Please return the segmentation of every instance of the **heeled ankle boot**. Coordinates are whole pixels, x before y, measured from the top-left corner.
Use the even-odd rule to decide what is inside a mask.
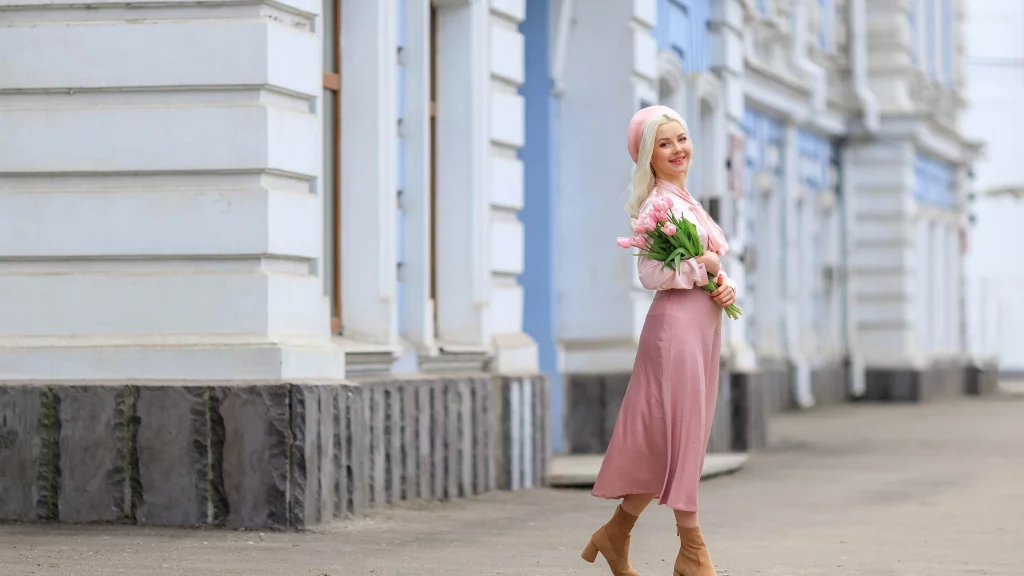
[[[673,576],[717,576],[709,553],[702,537],[699,527],[690,527],[676,526],[680,540],[680,550],[675,561]]]
[[[584,560],[591,563],[595,562],[598,551],[603,555],[608,564],[613,576],[641,576],[630,565],[628,555],[631,531],[638,517],[627,513],[619,506],[616,510],[611,520],[595,532],[582,554]]]

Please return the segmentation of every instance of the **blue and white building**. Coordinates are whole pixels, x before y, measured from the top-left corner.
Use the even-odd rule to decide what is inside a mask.
[[[628,224],[624,206],[631,167],[624,140],[627,122],[641,106],[665,102],[686,116],[696,145],[690,188],[724,227],[733,249],[725,265],[738,284],[744,317],[724,323],[721,394],[711,450],[748,450],[764,443],[766,413],[848,398],[917,399],[963,386],[965,356],[959,239],[975,146],[959,129],[964,90],[961,0],[870,1],[860,0],[386,0],[134,2],[22,0],[0,6],[0,53],[8,56],[0,86],[0,417],[20,425],[18,444],[0,453],[0,484],[26,496],[0,502],[0,520],[122,521],[249,526],[307,525],[401,499],[453,497],[544,482],[548,452],[601,452],[611,432],[652,295],[637,283],[634,258],[614,244]],[[85,498],[93,480],[146,491],[112,503]],[[161,466],[203,445],[199,468]],[[75,478],[36,476],[40,462],[57,462]],[[32,494],[57,493],[65,504],[31,505]],[[96,453],[112,456],[84,462],[58,460]],[[97,422],[103,433],[74,425]]]
[[[249,527],[310,525],[402,499],[459,497],[497,488],[517,489],[544,482],[548,443],[546,386],[534,341],[523,331],[524,177],[519,151],[524,144],[524,0],[361,0],[84,3],[12,2],[0,6],[5,67],[0,82],[0,418],[13,445],[0,452],[1,486],[0,520],[119,521]],[[36,473],[42,462],[58,462],[65,475]],[[108,481],[120,488],[96,491]]]
[[[965,4],[968,47],[968,106],[964,120],[965,131],[986,142],[986,149],[976,168],[974,198],[970,206],[971,224],[967,238],[968,251],[964,271],[964,303],[967,309],[967,347],[972,364],[982,370],[995,370],[1007,379],[1024,380],[1024,336],[1018,328],[1024,324],[1024,302],[1019,296],[1024,286],[1024,262],[1013,255],[1024,243],[1024,169],[1018,156],[1023,144],[1018,127],[1024,125],[1024,103],[1006,86],[1017,86],[1024,78],[1024,39],[1013,31],[1024,25],[1024,4],[1009,0]]]
[[[968,184],[966,174],[979,148],[958,129],[963,88],[958,0],[885,5],[864,0],[641,0],[600,7],[568,0],[530,0],[522,30],[526,40],[526,142],[520,153],[525,166],[525,330],[537,341],[541,370],[551,375],[553,450],[600,453],[608,440],[630,372],[638,336],[652,296],[636,283],[632,258],[610,241],[624,226],[623,201],[631,166],[623,144],[626,122],[637,109],[657,102],[674,107],[687,118],[696,147],[690,188],[723,225],[734,248],[725,266],[738,281],[745,315],[724,328],[721,414],[741,414],[740,422],[723,415],[713,434],[712,450],[747,449],[763,442],[765,413],[861,398],[916,400],[965,386],[958,228]],[[874,41],[878,29],[901,31],[891,42]]]

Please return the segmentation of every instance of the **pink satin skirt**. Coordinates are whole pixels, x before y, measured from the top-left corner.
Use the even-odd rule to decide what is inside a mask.
[[[698,487],[713,420],[718,394],[722,309],[701,288],[659,291],[654,298],[643,327],[632,373],[608,449],[592,493],[599,498],[617,499],[633,494],[655,495],[660,504],[682,511],[698,511]]]

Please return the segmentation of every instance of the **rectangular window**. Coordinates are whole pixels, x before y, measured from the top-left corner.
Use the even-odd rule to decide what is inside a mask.
[[[916,67],[920,65],[919,51],[920,37],[918,4],[916,0],[912,0],[910,10],[908,15],[909,37],[909,56],[911,64]]]
[[[341,309],[340,220],[340,139],[341,101],[340,97],[341,79],[340,75],[341,45],[339,36],[341,27],[341,0],[323,0],[321,22],[323,41],[323,77],[322,86],[323,149],[324,153],[322,183],[324,218],[324,259],[323,266],[324,290],[330,301],[331,329],[333,333],[340,333],[342,329]]]
[[[922,24],[924,31],[924,49],[921,54],[924,58],[925,69],[929,77],[935,78],[937,74],[936,57],[936,29],[935,4],[936,0],[928,0],[924,2],[924,15]]]
[[[692,39],[690,10],[686,3],[676,0],[669,0],[668,5],[669,9],[668,18],[668,46],[681,59],[685,71],[689,72],[689,64],[688,60],[689,50],[687,45]]]
[[[820,48],[824,50],[831,50],[831,41],[834,13],[833,0],[818,0],[819,15],[818,30],[818,43]]]
[[[430,230],[430,275],[429,298],[433,307],[432,314],[434,321],[433,331],[435,335],[439,333],[438,327],[437,292],[437,150],[437,95],[438,61],[438,26],[437,9],[431,2],[430,15],[429,64],[430,68],[429,75],[429,101],[430,176],[429,189]]]
[[[953,65],[952,27],[954,6],[951,0],[941,0],[941,45],[942,71],[943,83],[948,87],[954,86]]]

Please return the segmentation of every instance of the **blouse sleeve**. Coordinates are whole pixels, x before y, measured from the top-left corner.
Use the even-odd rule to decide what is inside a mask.
[[[686,289],[704,286],[708,281],[708,275],[705,266],[694,259],[681,260],[678,270],[673,270],[660,261],[641,257],[638,261],[638,271],[640,282],[646,289],[654,290]]]

